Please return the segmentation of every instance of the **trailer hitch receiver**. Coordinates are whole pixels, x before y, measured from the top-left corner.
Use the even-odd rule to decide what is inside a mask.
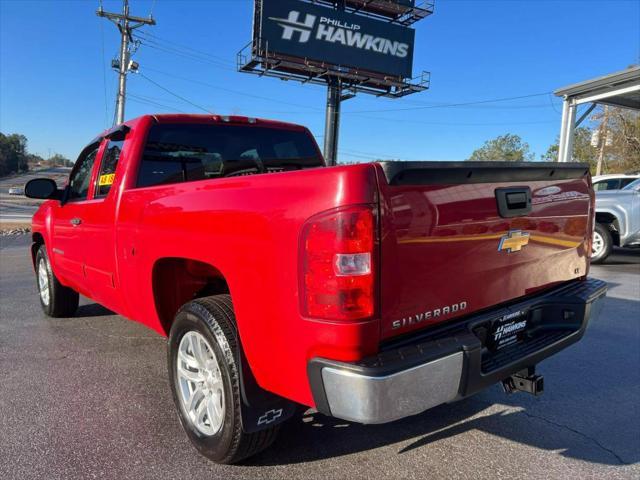
[[[544,379],[542,375],[536,375],[535,371],[535,367],[528,367],[528,368],[518,372],[502,381],[502,385],[504,390],[508,395],[516,392],[521,391],[537,396],[541,395],[544,390]]]

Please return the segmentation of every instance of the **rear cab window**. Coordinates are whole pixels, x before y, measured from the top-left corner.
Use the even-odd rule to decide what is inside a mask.
[[[186,124],[156,124],[150,128],[137,179],[137,187],[144,187],[209,179],[297,170],[325,166],[314,140],[306,130],[291,130],[258,125]]]

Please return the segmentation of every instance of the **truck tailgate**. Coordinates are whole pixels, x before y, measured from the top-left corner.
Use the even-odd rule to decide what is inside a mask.
[[[582,164],[483,162],[380,162],[377,167],[380,196],[380,315],[383,340],[496,306],[587,274],[590,251],[591,214],[593,198],[587,165]]]

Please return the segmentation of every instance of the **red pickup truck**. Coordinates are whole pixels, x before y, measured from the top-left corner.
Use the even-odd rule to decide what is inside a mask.
[[[279,426],[302,405],[348,421],[371,424],[388,422],[466,397],[500,381],[508,391],[542,392],[542,378],[533,371],[539,362],[580,339],[606,291],[605,283],[588,278],[595,198],[586,164],[479,162],[383,162],[327,168],[315,141],[306,127],[241,117],[148,114],[95,137],[79,156],[66,187],[60,190],[52,180],[36,179],[26,184],[26,196],[48,199],[34,216],[32,254],[42,309],[53,318],[73,315],[83,295],[168,337],[168,373],[179,418],[192,443],[208,458],[221,463],[236,462],[265,448],[273,441]]]

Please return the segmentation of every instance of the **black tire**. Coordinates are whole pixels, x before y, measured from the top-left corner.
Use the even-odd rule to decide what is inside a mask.
[[[591,262],[593,264],[602,264],[611,253],[613,246],[613,241],[611,233],[607,225],[596,223],[594,231],[594,240],[598,235],[602,240],[603,244],[603,248],[597,253],[599,254],[592,253]]]
[[[61,284],[53,272],[48,257],[45,246],[41,245],[36,254],[35,264],[36,280],[40,302],[43,312],[48,316],[56,318],[72,317],[76,313],[79,303],[79,294],[72,289]],[[48,303],[43,298],[39,277],[41,267],[45,270],[48,284]]]
[[[205,457],[219,464],[234,464],[265,449],[273,443],[279,430],[277,426],[253,433],[243,432],[240,406],[241,398],[237,360],[238,346],[234,329],[235,317],[230,295],[217,295],[194,300],[184,305],[177,314],[169,335],[168,344],[168,368],[170,385],[180,422],[191,442]],[[200,333],[211,345],[220,369],[224,394],[224,418],[222,426],[218,432],[210,436],[205,436],[198,430],[185,412],[179,397],[177,378],[177,359],[180,343],[184,335],[191,330]]]

